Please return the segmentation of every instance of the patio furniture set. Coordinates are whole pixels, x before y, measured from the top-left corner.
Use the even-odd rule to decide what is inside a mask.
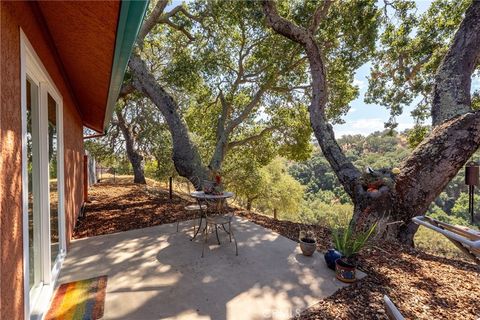
[[[209,231],[214,229],[218,245],[221,244],[218,231],[221,229],[228,234],[230,242],[234,241],[236,254],[238,257],[238,245],[232,229],[232,223],[234,216],[234,211],[229,212],[225,212],[225,208],[227,207],[227,199],[232,198],[235,194],[231,192],[207,193],[204,191],[195,191],[190,193],[190,196],[196,200],[197,204],[187,205],[184,210],[194,212],[193,227],[193,237],[189,240],[193,241],[201,231],[203,237],[202,258],[204,257],[205,249],[208,243],[208,237]],[[179,222],[177,222],[177,233],[179,226]],[[198,227],[196,225],[198,219]]]

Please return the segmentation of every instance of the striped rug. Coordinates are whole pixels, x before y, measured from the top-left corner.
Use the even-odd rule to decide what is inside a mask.
[[[48,320],[90,320],[99,319],[103,316],[104,308],[105,294],[107,282],[107,276],[98,277],[61,284],[56,291],[49,310],[45,319]]]

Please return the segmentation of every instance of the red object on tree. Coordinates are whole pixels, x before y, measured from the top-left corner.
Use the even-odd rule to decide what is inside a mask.
[[[215,181],[217,184],[221,184],[221,176],[220,175],[216,175],[215,177]]]

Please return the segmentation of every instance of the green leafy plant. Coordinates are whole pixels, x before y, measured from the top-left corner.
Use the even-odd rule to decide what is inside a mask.
[[[344,256],[348,263],[354,263],[355,258],[358,253],[367,245],[368,241],[374,233],[378,223],[374,223],[368,230],[364,231],[356,231],[354,225],[350,224],[345,228],[338,228],[333,231],[333,238],[336,249]]]

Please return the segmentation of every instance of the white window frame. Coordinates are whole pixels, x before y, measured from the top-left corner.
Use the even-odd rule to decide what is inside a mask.
[[[63,119],[63,99],[61,95],[22,29],[20,29],[20,64],[22,135],[22,185],[23,207],[23,246],[24,306],[25,319],[41,319],[48,307],[66,252],[64,172],[64,142]],[[40,200],[40,209],[43,215],[49,214],[49,199],[48,140],[48,93],[57,102],[56,116],[57,120],[57,158],[57,177],[59,236],[59,254],[52,267],[50,253],[50,216],[43,216],[40,228],[43,235],[41,242],[42,284],[34,295],[30,298],[29,275],[29,241],[28,218],[28,181],[27,130],[26,84],[27,76],[39,87],[39,139],[44,146],[40,146],[39,162],[41,187],[38,196]]]

